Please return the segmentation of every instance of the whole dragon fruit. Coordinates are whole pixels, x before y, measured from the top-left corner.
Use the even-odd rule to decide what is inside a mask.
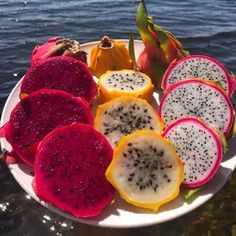
[[[37,45],[34,49],[31,56],[31,66],[34,66],[42,60],[50,57],[57,56],[67,56],[72,57],[85,63],[87,63],[87,53],[83,51],[80,50],[80,44],[78,41],[70,39],[58,37],[53,37],[55,38],[49,38],[48,41],[41,45]]]
[[[137,67],[141,72],[145,73],[152,78],[154,84],[159,90],[161,87],[161,81],[165,71],[170,63],[174,60],[182,58],[190,53],[183,49],[182,45],[171,33],[164,30],[159,26],[155,24],[152,18],[147,15],[147,11],[144,0],[142,0],[137,9],[136,18],[137,27],[143,41],[145,48],[141,53],[138,59],[137,63]]]

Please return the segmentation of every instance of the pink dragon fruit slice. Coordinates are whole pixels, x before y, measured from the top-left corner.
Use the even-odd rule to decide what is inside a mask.
[[[96,85],[91,74],[88,69],[87,65],[73,58],[68,57],[64,56],[58,56],[43,60],[34,67],[29,68],[21,84],[21,93],[31,93],[38,90],[43,89],[54,89],[63,90],[77,96],[85,98],[89,103],[96,95]]]
[[[61,55],[65,56],[69,56],[76,59],[81,61],[87,64],[87,56],[86,52],[80,50],[80,44],[78,41],[70,39],[58,37],[53,37],[55,38],[49,38],[48,41],[41,45],[37,45],[34,49],[31,56],[31,66],[35,66],[38,63],[44,59],[55,56],[61,56]]]
[[[229,136],[233,125],[234,117],[234,112],[233,107],[229,98],[223,90],[214,84],[201,79],[188,79],[171,84],[162,98],[160,104],[160,114],[165,121],[167,126],[172,122],[177,119],[183,117],[190,116],[194,116],[199,118],[211,127],[216,129],[224,133],[227,138]]]
[[[52,130],[57,127],[70,124],[74,122],[79,122],[89,124],[93,124],[93,118],[86,100],[82,98],[76,97],[66,92],[58,90],[48,90],[44,89],[35,92],[23,98],[16,106],[11,113],[9,121],[1,129],[1,137],[4,136],[11,145],[15,153],[26,163],[31,166],[34,166],[35,154],[39,141]]]
[[[225,68],[220,62],[215,59],[208,56],[202,55],[191,55],[177,61],[173,61],[168,68],[163,76],[162,85],[163,90],[167,89],[170,85],[176,82],[187,79],[192,78],[196,78],[200,77],[205,79],[209,81],[219,82],[229,96],[231,97],[235,89],[235,79],[229,74]]]
[[[163,136],[167,138],[172,142],[176,149],[184,165],[184,174],[185,178],[182,184],[185,187],[198,187],[208,182],[215,174],[218,169],[222,159],[223,153],[223,145],[220,137],[218,133],[196,118],[194,117],[187,117],[176,120],[167,127],[163,133]]]
[[[33,186],[36,193],[43,200],[52,204],[62,210],[70,213],[78,217],[90,217],[98,215],[104,207],[108,205],[113,199],[115,191],[111,184],[105,179],[105,172],[112,159],[113,154],[113,150],[105,137],[89,125],[74,123],[70,125],[55,129],[46,136],[40,143],[37,150],[35,164],[35,177],[33,182]]]

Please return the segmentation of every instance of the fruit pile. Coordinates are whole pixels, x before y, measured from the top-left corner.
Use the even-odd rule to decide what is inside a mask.
[[[108,205],[112,203],[116,189],[124,200],[136,206],[157,211],[162,205],[177,197],[182,187],[195,192],[203,185],[212,179],[219,167],[226,148],[226,138],[231,138],[234,119],[234,111],[230,100],[235,88],[235,80],[217,60],[203,55],[188,55],[178,40],[170,33],[155,25],[152,18],[148,17],[145,5],[142,0],[137,11],[137,25],[145,46],[136,64],[133,50],[128,51],[124,44],[118,40],[113,40],[105,35],[101,42],[92,49],[87,67],[87,54],[81,50],[78,42],[74,40],[55,38],[50,39],[44,44],[35,48],[32,54],[30,67],[22,80],[20,91],[20,101],[12,111],[9,120],[0,131],[0,136],[5,137],[14,150],[6,156],[6,163],[22,162],[34,168],[33,188],[39,198],[77,217],[95,217]],[[153,94],[155,85],[157,90],[162,84],[163,93],[158,110],[152,105],[154,101]],[[94,120],[91,110],[95,99],[99,102]],[[98,84],[94,83],[93,75],[98,77]],[[130,40],[130,49],[135,48]]]

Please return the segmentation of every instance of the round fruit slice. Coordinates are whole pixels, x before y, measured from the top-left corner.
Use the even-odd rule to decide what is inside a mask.
[[[184,164],[184,172],[185,178],[183,184],[186,187],[198,187],[208,182],[214,175],[218,169],[223,155],[223,151],[221,139],[219,135],[215,130],[211,129],[201,121],[194,117],[185,117],[187,118],[182,118],[174,122],[167,127],[163,133],[163,136],[169,139],[175,147],[180,157]]]
[[[114,152],[113,159],[106,172],[106,177],[120,193],[121,197],[131,204],[141,207],[156,210],[162,205],[178,196],[180,185],[184,178],[183,169],[183,165],[177,154],[175,149],[171,143],[160,135],[152,131],[142,130],[133,133],[122,138]]]
[[[93,124],[93,119],[92,114],[89,109],[89,106],[86,100],[82,98],[76,97],[66,92],[58,90],[51,90],[43,89],[26,96],[18,103],[11,113],[9,122],[5,126],[1,128],[3,136],[5,136],[7,140],[11,145],[15,153],[26,163],[31,166],[34,166],[35,153],[39,142],[51,131],[56,127],[70,124],[74,122],[79,122],[89,124]]]
[[[190,116],[198,117],[211,127],[216,129],[224,133],[227,138],[231,131],[233,123],[234,117],[234,113],[233,108],[231,102],[229,98],[223,90],[214,84],[201,79],[189,79],[174,83],[168,88],[161,100],[160,105],[160,112],[161,116],[165,121],[167,126],[173,121],[183,117]]]
[[[166,71],[163,77],[162,84],[162,88],[165,90],[169,86],[174,83],[185,79],[201,77],[208,81],[219,82],[229,96],[232,96],[235,88],[235,79],[229,74],[225,68],[220,62],[215,59],[208,56],[202,55],[190,55],[180,60],[172,62]]]
[[[98,85],[99,86],[98,93],[98,98],[100,103],[103,103],[122,95],[131,95],[140,98],[146,99],[150,101],[152,100],[152,96],[154,88],[150,78],[146,75],[140,72],[132,70],[122,70],[118,71],[109,71],[104,74],[99,78]]]
[[[52,89],[63,90],[72,94],[76,96],[85,98],[89,103],[96,95],[96,85],[91,74],[88,69],[87,65],[73,58],[65,56],[57,56],[48,58],[41,61],[33,67],[30,68],[25,75],[21,85],[21,93],[28,93],[28,94],[41,89]]]
[[[113,147],[117,145],[121,137],[122,137],[135,131],[144,129],[149,130],[154,130],[160,132],[163,130],[164,124],[161,118],[150,104],[148,104],[146,100],[141,99],[130,96],[121,96],[110,101],[98,107],[95,119],[95,127],[103,134],[107,137]]]
[[[98,215],[104,207],[108,205],[112,200],[114,196],[115,190],[111,184],[106,179],[105,172],[112,159],[113,151],[109,143],[104,136],[95,130],[92,126],[78,123],[73,123],[72,125],[56,128],[45,137],[39,145],[36,155],[35,166],[35,177],[33,182],[33,186],[36,193],[41,199],[54,205],[62,210],[70,213],[78,217],[90,217]]]

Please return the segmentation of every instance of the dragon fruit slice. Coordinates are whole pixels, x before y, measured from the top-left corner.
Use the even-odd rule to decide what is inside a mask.
[[[108,205],[112,200],[114,196],[115,190],[112,186],[106,179],[105,172],[112,158],[113,151],[106,138],[93,128],[92,126],[83,124],[74,123],[70,125],[55,129],[46,136],[40,143],[36,154],[35,167],[35,177],[33,182],[33,186],[36,193],[41,199],[54,205],[62,210],[70,213],[78,217],[90,217],[98,215],[104,207]]]
[[[163,77],[162,84],[163,91],[170,85],[174,83],[185,79],[194,78],[200,77],[210,81],[219,82],[229,96],[231,97],[234,91],[235,87],[235,79],[229,74],[225,68],[220,62],[215,59],[208,56],[202,55],[190,55],[180,60],[172,62],[166,71]]]
[[[194,117],[185,117],[187,118],[182,118],[172,123],[167,127],[163,133],[163,136],[167,138],[172,142],[176,149],[180,157],[184,164],[184,174],[185,178],[182,186],[189,187],[198,187],[208,182],[214,175],[218,169],[222,159],[223,153],[223,145],[220,137],[218,133],[196,118]]]
[[[100,103],[106,102],[116,97],[124,95],[131,95],[140,98],[146,99],[150,101],[152,100],[152,98],[154,87],[150,78],[146,75],[140,72],[132,70],[121,70],[119,71],[108,71],[102,75],[100,77],[98,83],[98,98]]]
[[[1,128],[2,130],[1,134],[6,137],[7,141],[11,144],[14,151],[24,162],[31,166],[34,165],[35,154],[39,141],[52,130],[57,127],[73,123],[74,122],[79,122],[89,124],[93,124],[93,118],[86,100],[72,95],[63,91],[55,90],[48,90],[44,89],[35,92],[25,97],[19,102],[11,113],[9,122],[5,126]]]
[[[161,135],[153,131],[147,130],[139,130],[122,138],[114,151],[113,159],[106,172],[106,177],[120,193],[121,197],[131,204],[141,207],[156,210],[163,204],[173,199],[178,196],[180,185],[184,178],[183,162],[179,158],[173,145],[165,138],[161,137]]]
[[[93,78],[85,64],[73,58],[68,57],[64,56],[58,56],[43,60],[34,67],[30,68],[25,75],[21,85],[21,93],[31,93],[38,90],[43,89],[54,89],[63,90],[77,96],[85,98],[89,103],[96,95],[96,84],[93,79]]]
[[[160,132],[163,130],[164,124],[162,120],[158,114],[150,104],[146,100],[137,98],[132,96],[120,96],[98,107],[95,119],[95,128],[99,130],[103,134],[107,137],[113,147],[116,147],[121,137],[122,137],[135,131],[144,129],[149,130],[154,130]]]
[[[224,133],[227,138],[231,131],[233,123],[234,117],[234,113],[232,105],[229,98],[221,88],[212,83],[207,82],[201,79],[190,79],[177,82],[169,87],[164,95],[161,100],[160,105],[160,114],[165,121],[167,126],[172,122],[177,119],[183,117],[189,116],[193,116],[197,117],[201,119],[207,124],[211,127],[216,129]]]
[[[34,49],[31,56],[31,66],[34,66],[41,61],[47,58],[55,56],[67,56],[72,57],[83,62],[87,64],[87,56],[86,52],[80,50],[80,44],[78,41],[65,38],[57,37],[53,38],[51,38],[45,43],[41,45],[37,45]]]

